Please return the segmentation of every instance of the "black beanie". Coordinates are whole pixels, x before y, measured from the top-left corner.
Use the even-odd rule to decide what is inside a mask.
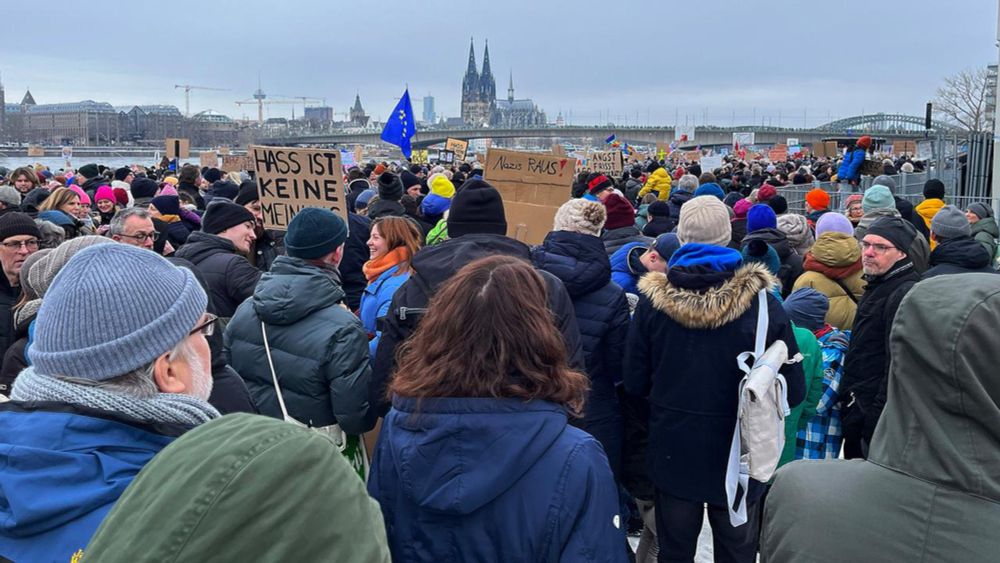
[[[216,168],[209,168],[203,173],[203,177],[210,185],[218,181],[222,178],[222,174],[220,170]]]
[[[876,219],[871,225],[865,235],[876,235],[886,239],[895,247],[904,253],[908,252],[909,248],[913,241],[915,236],[915,230],[910,230],[901,218],[895,217],[887,216]]]
[[[930,179],[925,182],[923,189],[923,194],[926,199],[943,199],[945,195],[945,187],[942,181],[938,179]]]
[[[488,183],[478,178],[473,178],[462,184],[456,192],[452,200],[447,221],[448,235],[453,238],[469,234],[491,234],[506,235],[507,225],[502,199],[498,191]]]
[[[31,217],[24,213],[16,212],[9,212],[0,217],[0,242],[14,236],[25,235],[33,236],[37,238],[41,238],[41,234],[39,228]]]
[[[661,217],[668,218],[671,216],[671,212],[669,204],[666,201],[658,200],[648,205],[647,210],[647,214],[653,217]]]
[[[136,178],[130,186],[130,190],[134,198],[150,198],[154,196],[159,188],[157,182],[147,178]]]
[[[257,183],[253,181],[245,181],[240,184],[238,192],[234,200],[236,204],[243,206],[259,199]]]
[[[378,193],[380,200],[399,201],[403,195],[404,189],[403,185],[398,176],[390,172],[383,172],[378,178]]]
[[[658,169],[662,167],[658,162],[654,160],[654,161],[647,165],[645,169],[646,173],[652,173],[656,171]]]
[[[246,222],[257,223],[253,214],[242,206],[226,200],[217,200],[209,204],[202,219],[202,229],[205,233],[216,235],[230,228]]]
[[[78,173],[88,179],[93,179],[100,175],[100,170],[96,164],[88,164],[83,166],[78,169]]]
[[[772,208],[776,215],[787,213],[788,209],[787,201],[785,197],[780,195],[777,195],[765,201],[766,204]]]
[[[420,185],[420,179],[414,174],[407,170],[403,170],[400,175],[400,179],[403,186],[404,190],[416,185]]]
[[[114,175],[114,180],[119,181],[124,181],[128,176],[128,175],[132,173],[131,169],[127,167],[122,167],[115,170]]]

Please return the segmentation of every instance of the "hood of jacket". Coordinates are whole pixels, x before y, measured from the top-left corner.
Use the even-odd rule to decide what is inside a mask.
[[[640,292],[648,298],[654,308],[666,314],[684,327],[692,329],[714,329],[735,321],[747,311],[761,289],[772,289],[778,286],[778,280],[762,264],[754,263],[742,266],[736,270],[732,278],[715,287],[711,287],[703,291],[696,291],[680,288],[672,285],[665,274],[657,272],[646,273],[639,281]]]
[[[193,231],[189,236],[186,243],[174,254],[178,257],[186,259],[196,265],[213,255],[220,253],[237,254],[237,250],[235,246],[231,241],[220,236],[206,233],[202,231]]]
[[[381,439],[388,440],[388,448],[402,478],[399,486],[405,496],[421,507],[450,514],[470,514],[502,495],[543,458],[568,425],[564,408],[553,403],[535,400],[480,398],[442,398],[417,400],[396,397],[393,402],[393,424],[384,424]]]
[[[424,248],[415,254],[412,261],[414,273],[411,277],[427,285],[430,291],[429,295],[434,293],[439,286],[465,265],[477,259],[493,255],[506,255],[521,258],[530,262],[531,256],[530,248],[523,243],[503,235],[487,234],[471,234],[450,239],[440,244]]]
[[[785,213],[777,217],[777,226],[780,231],[784,233],[791,247],[802,254],[809,250],[815,241],[813,231],[809,226],[807,219],[803,215]]]
[[[960,237],[962,238],[948,239],[939,241],[936,247],[930,254],[929,263],[933,266],[944,264],[954,265],[965,269],[976,270],[985,268],[991,264],[992,258],[983,245],[971,237]]]
[[[903,299],[894,321],[889,344],[891,359],[887,400],[873,439],[869,461],[926,481],[1000,502],[1000,474],[994,469],[1000,465],[1000,381],[995,376],[1000,350],[995,344],[995,325],[1000,313],[1000,275],[972,273],[936,277],[917,284]]]
[[[326,268],[314,265],[301,259],[287,256],[278,256],[273,263],[271,270],[263,274],[254,291],[252,302],[259,319],[269,324],[280,325],[291,325],[319,310],[334,306],[344,299],[345,294],[341,286],[339,272],[334,268]]]
[[[669,202],[679,207],[694,197],[693,193],[683,189],[678,188],[673,190],[668,199]]]
[[[774,248],[783,263],[793,252],[792,247],[789,243],[787,235],[783,232],[775,228],[764,228],[748,233],[744,238],[741,245],[745,247],[747,243],[753,240],[760,240],[768,244]]]
[[[219,558],[220,549],[225,551],[225,559],[235,561],[355,561],[363,563],[388,563],[390,559],[383,520],[377,503],[368,496],[363,483],[333,443],[323,435],[268,417],[233,413],[200,426],[184,435],[149,463],[104,521],[85,550],[85,561],[206,561]],[[308,541],[288,541],[288,530],[308,531]]]
[[[14,557],[14,548],[7,541],[33,542],[41,549],[49,533],[54,541],[67,541],[65,529],[76,526],[85,527],[88,519],[97,516],[92,528],[82,531],[82,544],[67,553],[83,547],[106,510],[116,501],[144,465],[184,430],[174,427],[172,436],[154,433],[156,426],[132,425],[116,419],[109,413],[51,403],[25,403],[9,402],[0,406],[0,427],[4,428],[0,442],[0,544],[0,552],[17,560],[47,560],[36,552],[34,556]]]
[[[863,229],[865,232],[879,217],[901,217],[900,212],[895,208],[878,208],[865,213],[858,223],[858,228]]]
[[[542,244],[532,250],[532,259],[536,267],[552,273],[561,280],[572,298],[588,294],[605,286],[610,282],[611,264],[602,241],[597,236],[565,231],[555,231],[548,234]]]
[[[945,206],[945,202],[943,200],[935,198],[927,199],[916,205],[914,209],[918,215],[924,219],[925,223],[929,226],[931,221],[938,211]]]
[[[815,242],[809,254],[815,261],[830,268],[841,268],[856,265],[861,259],[861,250],[858,242],[853,235],[830,231],[822,234]],[[813,269],[803,264],[806,270]]]
[[[979,233],[984,232],[990,235],[991,237],[996,238],[1000,237],[1000,231],[994,217],[990,217],[982,219],[971,225],[971,232],[974,238]]]

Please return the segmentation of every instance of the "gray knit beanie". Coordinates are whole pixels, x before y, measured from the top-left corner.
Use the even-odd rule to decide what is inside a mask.
[[[65,266],[74,255],[83,249],[92,246],[102,244],[116,244],[112,239],[99,236],[83,236],[65,242],[53,249],[29,270],[27,278],[29,285],[38,297],[44,297],[59,271]],[[22,268],[22,278],[24,273]]]
[[[958,208],[952,205],[944,205],[934,216],[931,223],[931,232],[941,239],[951,239],[971,236],[971,226],[965,214]]]
[[[872,186],[884,186],[888,188],[891,193],[895,193],[897,188],[897,184],[895,180],[891,176],[885,175],[881,175],[876,177],[873,181]]]
[[[715,196],[706,195],[692,198],[681,207],[679,222],[676,231],[679,241],[683,245],[689,243],[700,243],[719,246],[727,246],[732,238],[732,230],[729,213],[726,205]]]
[[[977,202],[970,205],[967,210],[973,213],[981,219],[989,218],[993,216],[993,212],[991,206],[981,202]]]
[[[31,362],[40,374],[62,375],[100,381],[120,376],[147,365],[185,339],[206,310],[207,296],[191,271],[175,267],[154,252],[124,244],[102,244],[79,251],[60,271],[46,294],[36,320],[34,342],[29,352]]]
[[[576,198],[565,202],[557,211],[554,220],[553,231],[566,231],[599,236],[607,218],[606,208],[601,203],[580,198]]]
[[[38,298],[41,296],[31,282],[32,278],[32,271],[37,264],[54,249],[40,249],[27,257],[22,264],[20,275],[20,283],[22,292],[29,300]]]

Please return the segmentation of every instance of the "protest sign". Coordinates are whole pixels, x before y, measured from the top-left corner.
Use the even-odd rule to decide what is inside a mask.
[[[218,154],[214,151],[205,151],[200,153],[199,158],[200,162],[200,166],[205,167],[214,168],[218,167]]]
[[[787,146],[797,146],[800,144],[798,138],[787,138],[786,143]]]
[[[220,156],[230,155],[231,151],[229,147],[219,147],[217,151]]]
[[[916,145],[916,160],[929,160],[933,158],[933,146],[932,141],[918,141]]]
[[[675,141],[685,142],[695,141],[695,125],[686,126],[688,125],[682,126],[679,125],[675,127]]]
[[[73,150],[71,146],[67,146],[61,148],[62,158],[68,162],[72,158],[73,154]]]
[[[45,156],[45,151],[43,147],[34,145],[29,145],[27,149],[27,157],[41,157]]]
[[[412,164],[428,164],[428,149],[422,149],[420,150],[413,150],[410,160]]]
[[[183,138],[167,138],[165,142],[167,158],[171,160],[179,158],[182,159],[190,158],[190,143],[189,139]]]
[[[342,165],[346,168],[348,168],[357,164],[354,158],[353,152],[352,152],[344,148],[340,149]]]
[[[712,172],[717,169],[722,167],[722,162],[723,160],[721,156],[705,156],[700,159],[700,164],[703,172]]]
[[[551,149],[552,154],[556,156],[566,156],[566,152],[562,145],[557,143],[553,143]]]
[[[787,152],[789,156],[793,156],[802,152],[802,148],[798,145],[789,145],[787,149]]]
[[[340,152],[336,149],[311,149],[291,147],[250,146],[249,151],[256,172],[265,229],[286,230],[289,223],[298,211],[306,207],[326,208],[341,216],[344,221],[348,221]]]
[[[909,155],[915,155],[917,152],[917,142],[910,140],[895,140],[892,145],[892,153],[898,155],[906,154]]]
[[[684,154],[684,158],[689,162],[695,162],[699,161],[702,157],[701,151],[696,150],[694,151],[686,151]]]
[[[469,144],[468,141],[450,138],[447,138],[444,150],[454,152],[454,159],[462,163],[465,159]]]
[[[453,151],[445,150],[440,150],[438,153],[438,162],[450,164],[455,162],[455,154]]]
[[[755,132],[733,132],[732,137],[734,146],[738,145],[739,147],[744,148],[754,144],[755,140]]]
[[[605,174],[611,176],[620,176],[623,169],[623,165],[621,152],[617,150],[611,151],[596,151],[590,154],[589,167],[593,172]]]
[[[780,146],[784,148],[774,148],[769,150],[768,155],[768,159],[772,162],[783,162],[787,161],[788,155],[786,146],[782,145]]]
[[[557,156],[497,149],[491,149],[487,152],[483,178],[499,191],[503,200],[508,228],[507,235],[527,244],[540,244],[552,227],[555,214],[559,207],[571,197],[571,186],[574,178],[576,161],[566,156]]]
[[[252,158],[250,155],[223,155],[221,158],[221,163],[220,170],[224,172],[237,172],[254,170],[254,166]]]
[[[356,162],[361,163],[363,159],[362,150],[362,146],[360,145],[356,145],[354,149],[354,158]]]

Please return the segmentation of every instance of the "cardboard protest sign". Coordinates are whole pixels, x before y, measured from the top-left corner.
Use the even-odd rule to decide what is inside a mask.
[[[723,160],[721,156],[706,156],[701,158],[700,163],[703,172],[711,172],[717,169],[722,167],[722,162]]]
[[[497,189],[503,199],[508,227],[507,235],[527,244],[540,244],[552,227],[555,214],[559,207],[571,197],[571,187],[575,173],[576,161],[570,157],[512,151],[499,149],[491,149],[487,152],[483,178]]]
[[[229,147],[219,147],[217,151],[219,155],[225,156],[226,155],[230,155],[231,151]]]
[[[445,150],[453,152],[455,160],[460,162],[465,160],[469,144],[469,142],[463,140],[448,138],[445,145]]]
[[[745,148],[755,143],[755,132],[733,132],[732,137],[734,146],[738,144],[740,148]]]
[[[691,162],[695,162],[700,160],[702,156],[701,151],[696,150],[694,151],[688,151],[684,153],[684,157],[687,161]]]
[[[254,170],[253,158],[249,155],[223,155],[221,158],[221,163],[220,170],[224,172],[237,172]]]
[[[620,151],[615,150],[611,151],[596,151],[590,154],[589,167],[593,172],[600,173],[611,176],[620,176],[623,169],[622,155]]]
[[[360,145],[356,145],[354,149],[354,158],[356,162],[361,163],[362,161],[362,146]]]
[[[205,167],[214,168],[218,167],[218,154],[214,151],[207,151],[200,153],[199,158],[200,162],[200,166]]]
[[[291,147],[250,146],[249,150],[256,172],[265,229],[286,230],[289,223],[298,211],[306,207],[327,208],[341,216],[344,221],[348,221],[340,151],[336,149],[311,149]]]
[[[166,157],[171,160],[178,158],[183,159],[190,158],[190,140],[185,138],[167,138],[165,142],[166,148]]]
[[[917,142],[910,140],[895,140],[892,145],[893,149],[892,153],[897,155],[904,154],[913,155],[917,153]]]
[[[423,149],[421,150],[413,150],[410,161],[414,164],[428,164],[428,149]]]
[[[788,156],[787,147],[783,149],[776,148],[769,150],[768,155],[768,159],[772,162],[783,162],[787,161]]]
[[[45,151],[43,147],[34,145],[29,145],[27,149],[27,157],[41,157],[45,156]]]
[[[566,152],[562,145],[557,143],[553,143],[551,149],[552,154],[556,156],[566,156]]]

